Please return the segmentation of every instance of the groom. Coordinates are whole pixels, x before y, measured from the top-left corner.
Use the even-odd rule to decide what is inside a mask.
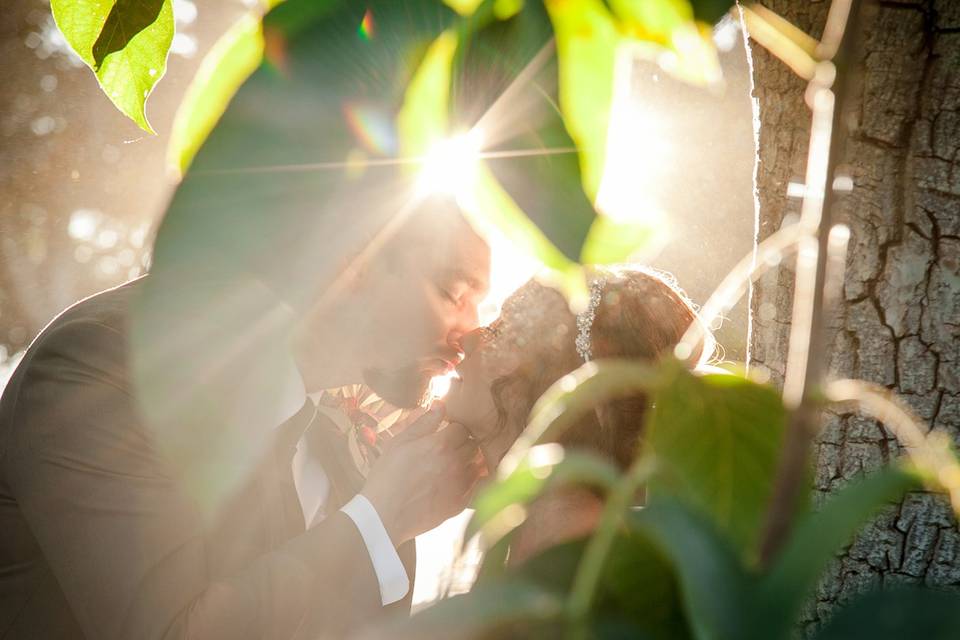
[[[267,16],[268,60],[241,88],[174,195],[155,240],[150,275],[81,302],[57,317],[32,344],[0,399],[0,638],[206,639],[339,637],[388,610],[409,610],[413,577],[412,539],[464,507],[477,474],[476,448],[460,425],[442,426],[442,409],[431,411],[387,444],[365,478],[352,466],[348,443],[310,398],[319,390],[364,382],[393,404],[413,407],[423,398],[428,380],[458,362],[460,337],[477,325],[476,308],[487,287],[489,250],[449,202],[416,194],[407,175],[384,164],[355,161],[372,152],[366,138],[344,124],[361,104],[364,119],[392,119],[398,100],[392,68],[412,59],[397,52],[398,38],[358,38],[364,8],[351,3],[307,29],[298,21],[310,2],[287,1]],[[451,12],[439,3],[429,4],[438,16],[418,11],[402,35],[419,51]],[[406,20],[401,3],[383,2],[379,29],[387,30],[392,12]]]
[[[0,630],[5,638],[286,638],[341,634],[396,602],[408,610],[413,580],[410,546],[414,538],[464,507],[476,475],[476,449],[459,424],[439,429],[443,411],[433,410],[390,442],[361,486],[350,486],[350,475],[339,473],[350,459],[340,433],[319,419],[307,393],[363,381],[384,397],[409,407],[420,399],[430,376],[445,371],[459,359],[459,337],[476,325],[476,307],[486,288],[488,249],[456,212],[428,210],[416,214],[350,277],[333,304],[298,315],[289,326],[270,318],[291,315],[294,307],[241,275],[212,284],[175,286],[163,270],[76,304],[51,323],[31,346],[3,395],[0,413]],[[141,344],[150,340],[158,352],[191,353],[172,370],[152,370]],[[165,313],[158,322],[138,322],[138,308],[149,298],[162,300]],[[161,284],[193,305],[190,316],[169,309]],[[239,299],[248,314],[242,324],[256,330],[236,331],[230,302]],[[219,326],[232,330],[205,347]],[[206,407],[214,392],[223,406]]]

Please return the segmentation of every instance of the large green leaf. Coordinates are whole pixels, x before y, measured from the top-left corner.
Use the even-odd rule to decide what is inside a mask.
[[[559,380],[548,388],[533,407],[528,425],[504,458],[501,468],[509,471],[525,456],[528,448],[539,442],[558,436],[593,408],[611,399],[641,392],[650,392],[664,381],[656,368],[631,360],[602,359],[589,362]]]
[[[608,497],[595,532],[587,545],[584,555],[579,564],[568,600],[567,613],[573,628],[573,635],[583,637],[590,610],[593,604],[596,592],[616,540],[617,533],[621,528],[624,515],[632,506],[638,491],[649,479],[656,466],[650,458],[640,458],[633,463],[623,477],[615,486]]]
[[[506,511],[520,509],[537,497],[549,486],[573,484],[592,486],[607,490],[617,482],[618,472],[611,463],[595,455],[583,452],[566,452],[558,444],[545,444],[530,450],[519,466],[507,477],[497,480],[480,490],[471,506],[476,510],[468,525],[466,538],[484,529],[497,540],[509,529],[518,525],[523,520]]]
[[[457,194],[459,203],[477,231],[482,234],[499,233],[520,251],[535,257],[554,273],[558,284],[575,295],[584,291],[583,277],[578,265],[564,254],[525,213],[503,186],[486,163],[478,158],[474,165],[464,168],[473,174],[465,179],[462,192]],[[471,35],[470,29],[445,30],[432,42],[408,85],[397,121],[402,156],[408,158],[424,158],[439,141],[452,134],[450,120],[454,60],[461,39]],[[474,29],[481,29],[485,16],[463,20]],[[463,118],[454,113],[454,123],[463,124]],[[415,162],[411,167],[419,168]]]
[[[731,0],[691,0],[692,7],[695,19],[703,22],[709,25],[715,24],[729,12],[735,3]]]
[[[657,244],[653,241],[661,236],[664,230],[658,219],[618,221],[604,214],[596,217],[588,233],[583,245],[580,260],[582,264],[614,264],[628,261],[642,250]]]
[[[591,201],[596,200],[604,169],[610,111],[613,96],[616,50],[622,40],[614,20],[601,0],[551,0],[545,3],[554,27],[559,67],[559,102],[566,126],[579,151],[583,185],[585,191]]]
[[[720,81],[722,76],[718,57],[709,25],[695,22],[695,9],[688,0],[610,0],[610,4],[624,30],[632,37],[641,42],[657,44],[661,49],[646,47],[641,50],[658,59],[662,67],[677,77],[696,84],[712,84]],[[711,0],[712,6],[700,5],[699,12],[713,18],[720,10],[719,3]],[[733,2],[726,2],[727,10]]]
[[[51,8],[58,27],[73,50],[94,72],[104,92],[117,108],[147,132],[154,133],[145,114],[146,99],[165,72],[167,56],[174,33],[174,20],[171,0],[51,0]]]
[[[407,88],[403,105],[397,119],[402,157],[416,158],[426,155],[434,144],[448,134],[448,109],[453,57],[459,41],[456,32],[448,30],[440,34],[431,44]]]
[[[763,518],[769,505],[783,437],[786,415],[777,391],[739,376],[719,374],[696,376],[672,361],[664,370],[671,373],[669,381],[660,386],[654,397],[655,407],[650,416],[646,433],[646,444],[657,460],[659,471],[648,487],[652,495],[673,496],[708,514],[715,523],[748,558],[755,552]]]
[[[185,172],[194,156],[226,109],[230,101],[240,86],[260,64],[263,55],[264,43],[260,17],[250,12],[236,22],[217,42],[203,60],[177,111],[168,148],[168,164],[181,173]]]
[[[630,528],[648,537],[661,551],[674,569],[679,583],[689,625],[694,636],[700,640],[739,640],[746,637],[747,624],[752,614],[750,607],[750,582],[736,551],[710,521],[677,501],[662,499],[647,507],[628,513],[627,522]]]
[[[505,20],[494,18],[496,3],[483,5],[463,36],[454,64],[452,114],[458,127],[475,129],[482,137],[487,166],[516,204],[569,260],[578,260],[587,233],[596,216],[592,201],[583,190],[576,147],[568,132],[557,104],[558,72],[551,22],[541,2],[527,4],[522,11]]]
[[[592,603],[589,623],[592,628],[603,627],[610,623],[628,623],[629,628],[645,637],[679,640],[690,636],[684,620],[678,585],[671,564],[657,546],[645,535],[636,531],[621,529],[613,542],[602,571]],[[531,558],[515,570],[521,578],[561,593],[570,591],[573,577],[589,543],[588,539],[573,541],[549,548]]]
[[[872,592],[859,597],[838,611],[813,639],[818,640],[903,640],[909,638],[929,640],[955,640],[960,634],[960,593],[916,588],[902,588]]]
[[[829,562],[866,522],[870,517],[885,505],[902,498],[907,491],[921,488],[921,481],[917,475],[897,466],[889,466],[852,483],[830,498],[820,510],[805,517],[797,526],[770,571],[759,583],[757,592],[758,604],[757,638],[769,633],[769,638],[787,634],[805,600],[811,593]]]
[[[488,168],[484,162],[478,168],[474,194],[463,202],[465,212],[481,233],[490,228],[504,235],[513,246],[527,255],[535,256],[542,264],[553,271],[559,277],[583,278],[579,265],[568,258],[545,236],[543,232],[525,213]]]

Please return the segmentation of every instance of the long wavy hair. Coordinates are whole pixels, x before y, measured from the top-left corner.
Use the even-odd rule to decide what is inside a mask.
[[[623,358],[654,363],[671,353],[689,326],[700,321],[693,304],[668,273],[647,268],[623,266],[598,269],[595,274],[603,283],[590,334],[592,359]],[[517,295],[524,298],[534,297],[543,310],[532,324],[528,322],[520,338],[521,364],[510,373],[495,380],[491,388],[500,428],[522,429],[533,405],[549,386],[585,362],[574,346],[577,333],[576,317],[558,292],[535,283],[528,283]],[[623,469],[629,465],[641,440],[644,418],[650,402],[644,393],[607,402],[586,415],[557,439],[565,446],[587,449],[605,455]],[[690,362],[703,362],[712,356],[716,346],[709,331],[704,330],[704,336]],[[523,301],[512,305],[507,301],[501,320],[502,326],[512,326],[511,315],[525,313]]]

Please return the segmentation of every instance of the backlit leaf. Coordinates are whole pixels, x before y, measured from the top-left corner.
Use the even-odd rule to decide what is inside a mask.
[[[538,443],[557,436],[574,424],[587,412],[606,401],[626,395],[653,391],[663,380],[657,369],[648,365],[634,361],[610,359],[590,361],[559,380],[548,388],[533,407],[528,425],[505,456],[500,468],[507,473],[524,459],[527,449]]]
[[[590,229],[583,247],[580,261],[584,264],[613,264],[628,261],[639,252],[655,244],[655,240],[661,236],[663,228],[656,220],[618,221],[602,214],[595,219]]]
[[[616,50],[622,39],[609,12],[601,0],[547,0],[546,5],[555,32],[559,70],[559,102],[567,129],[579,149],[583,188],[592,202],[596,198],[603,173],[610,112],[613,95]]]
[[[168,164],[181,173],[185,172],[195,154],[224,112],[231,99],[241,85],[259,65],[263,56],[264,42],[260,18],[251,13],[241,18],[221,37],[205,57],[187,90],[175,117],[168,150]]]
[[[675,500],[660,500],[647,507],[630,512],[626,518],[629,528],[646,536],[663,554],[675,571],[687,613],[687,619],[695,638],[705,640],[739,640],[745,637],[750,615],[750,577],[745,571],[736,551],[710,521]]]
[[[651,411],[646,432],[646,445],[657,461],[660,470],[649,485],[651,495],[672,496],[709,515],[715,524],[749,558],[755,553],[762,521],[770,500],[784,433],[786,414],[779,396],[774,389],[759,385],[745,378],[727,374],[694,375],[677,364],[665,370],[673,373],[653,397],[655,408]]]
[[[477,171],[476,179],[471,196],[461,202],[467,216],[481,233],[490,226],[497,230],[521,252],[535,257],[548,268],[556,272],[561,279],[568,274],[580,274],[580,266],[568,258],[554,245],[520,208],[485,164],[481,163]]]
[[[640,42],[655,43],[667,51],[644,50],[656,56],[657,60],[665,70],[686,81],[696,84],[713,84],[719,82],[722,77],[718,59],[709,24],[695,22],[694,9],[688,0],[610,0],[612,9],[630,37]],[[718,7],[705,8],[711,16],[718,11]],[[728,2],[727,8],[733,4]]]
[[[608,489],[617,481],[618,473],[615,467],[603,458],[583,452],[565,452],[560,445],[552,443],[533,448],[513,472],[493,482],[479,491],[472,505],[475,512],[468,525],[466,539],[482,529],[488,533],[487,542],[491,544],[522,522],[523,508],[542,493],[547,486],[574,484]],[[509,508],[512,512],[505,513]]]
[[[147,132],[154,133],[145,115],[145,101],[165,71],[167,56],[174,33],[174,20],[171,0],[51,0],[51,8],[58,27],[73,50],[94,72],[104,92],[117,108]]]
[[[405,157],[413,158],[425,155],[437,141],[441,140],[448,132],[448,109],[453,57],[456,51],[458,39],[456,33],[448,30],[440,34],[432,43],[407,88],[402,108],[397,119],[401,153]]]

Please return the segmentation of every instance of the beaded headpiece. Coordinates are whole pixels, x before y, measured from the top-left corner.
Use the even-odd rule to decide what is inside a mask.
[[[578,353],[586,363],[591,360],[592,354],[592,347],[591,332],[597,309],[601,300],[604,283],[603,279],[598,277],[590,282],[590,294],[587,307],[576,316],[576,322],[578,330],[578,334],[575,340],[575,346]]]

